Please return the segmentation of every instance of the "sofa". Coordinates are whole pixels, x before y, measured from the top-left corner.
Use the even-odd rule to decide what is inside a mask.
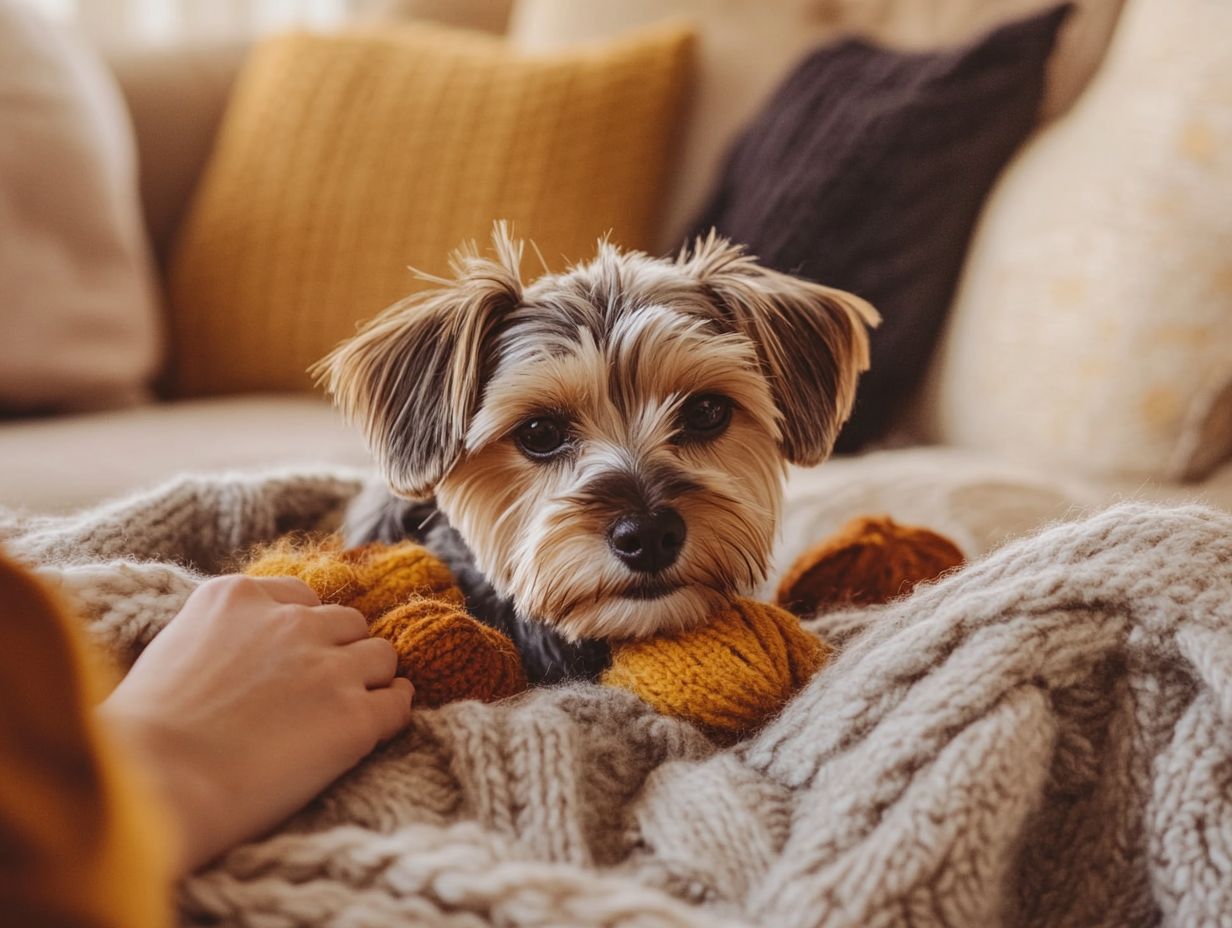
[[[962,314],[953,320],[920,391],[902,398],[903,416],[891,436],[861,454],[834,458],[820,468],[791,473],[780,561],[786,563],[811,541],[855,515],[880,512],[950,534],[972,556],[1053,520],[1070,518],[1125,497],[1155,500],[1200,500],[1232,510],[1232,464],[1222,452],[1208,454],[1201,472],[1101,465],[1094,473],[1042,455],[1019,454],[1011,441],[982,441],[978,430],[939,426],[935,409],[947,388],[944,365],[965,363],[967,349],[954,343],[972,326]],[[153,395],[138,404],[107,410],[16,416],[0,421],[0,505],[48,513],[72,510],[155,484],[180,473],[296,466],[369,467],[369,458],[358,436],[320,395],[308,391],[166,398],[155,381]],[[847,31],[859,31],[912,48],[959,40],[994,21],[1040,3],[917,2],[744,4],[745,30],[729,4],[695,3],[628,3],[595,15],[591,4],[513,3],[508,23],[487,4],[435,5],[437,17],[482,17],[473,24],[489,29],[509,28],[509,40],[533,49],[594,38],[657,16],[659,7],[675,7],[701,22],[701,67],[683,147],[665,204],[662,241],[665,248],[690,210],[696,208],[736,127],[781,76],[791,56],[821,39]],[[249,46],[239,42],[220,46],[107,50],[107,60],[127,103],[140,164],[139,185],[145,229],[161,274],[207,159],[236,74]],[[1128,13],[1118,2],[1081,2],[1059,45],[1037,134],[1046,137],[1082,106]],[[406,15],[408,4],[372,4],[385,16]],[[984,261],[981,227],[967,260]],[[964,269],[964,286],[980,270]]]

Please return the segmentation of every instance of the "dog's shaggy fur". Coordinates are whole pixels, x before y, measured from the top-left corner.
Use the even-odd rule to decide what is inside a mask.
[[[600,244],[596,259],[524,286],[520,274],[522,246],[498,226],[492,260],[467,250],[454,258],[455,279],[393,306],[320,363],[319,374],[345,414],[361,425],[395,500],[367,498],[351,516],[351,541],[418,537],[443,554],[459,576],[479,617],[512,633],[534,680],[593,674],[604,661],[605,648],[584,642],[636,637],[695,625],[733,596],[750,594],[765,580],[778,519],[786,464],[821,463],[852,407],[858,374],[868,366],[866,327],[877,314],[858,297],[762,268],[740,249],[713,235],[669,261]],[[612,527],[628,514],[670,511],[683,521],[679,553],[661,569],[632,569],[612,549]],[[686,411],[699,398],[716,398],[731,415],[717,432],[699,437],[684,429]],[[548,420],[566,440],[550,457],[529,454],[519,429]]]

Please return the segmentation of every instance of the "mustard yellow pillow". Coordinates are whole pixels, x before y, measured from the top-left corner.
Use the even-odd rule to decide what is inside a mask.
[[[255,49],[238,82],[204,178],[178,241],[170,273],[173,390],[181,395],[311,388],[307,367],[388,304],[422,285],[407,267],[443,274],[449,251],[467,239],[486,241],[494,218],[512,220],[517,233],[533,239],[553,269],[593,253],[595,238],[609,231],[619,245],[650,248],[691,59],[691,32],[681,25],[663,26],[614,41],[539,55],[518,53],[496,38],[411,24],[374,32],[321,36],[298,34],[271,39]]]

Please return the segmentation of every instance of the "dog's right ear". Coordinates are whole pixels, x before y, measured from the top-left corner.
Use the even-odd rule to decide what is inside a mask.
[[[481,258],[474,249],[456,252],[451,261],[455,279],[438,279],[443,287],[409,297],[387,309],[313,367],[313,372],[348,420],[360,424],[367,443],[392,491],[411,499],[427,498],[461,456],[466,432],[479,405],[484,381],[491,364],[491,343],[502,322],[519,304],[523,293],[519,271],[522,247],[502,224],[492,233],[496,259]]]

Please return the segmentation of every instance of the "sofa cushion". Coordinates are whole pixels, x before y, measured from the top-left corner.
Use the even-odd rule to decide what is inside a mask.
[[[1042,95],[1045,70],[1065,8],[1058,8],[1004,25],[968,45],[934,52],[899,52],[851,39],[818,50],[806,57],[739,137],[711,200],[691,232],[703,236],[711,227],[747,248],[769,267],[860,294],[880,311],[883,323],[870,335],[871,369],[862,376],[852,416],[838,438],[838,451],[851,451],[884,433],[923,372],[947,310],[979,209],[998,172],[1032,130]]]
[[[136,187],[136,167],[132,131],[114,81],[92,52],[63,30],[41,19],[23,4],[0,0],[0,233],[0,411],[51,408],[93,408],[129,402],[140,396],[160,357],[159,313]]]
[[[1005,20],[1055,5],[1055,0],[777,0],[560,0],[516,0],[509,28],[510,40],[529,50],[550,50],[605,37],[673,15],[686,16],[697,23],[699,38],[697,88],[683,128],[682,166],[671,186],[657,246],[660,251],[674,250],[702,206],[719,173],[722,159],[737,133],[801,57],[822,43],[853,32],[908,49],[924,50],[968,41]],[[1065,110],[1080,93],[1102,56],[1124,0],[1077,0],[1049,67],[1044,113],[1050,116]]]
[[[103,499],[148,486],[182,473],[319,463],[366,466],[371,462],[356,431],[344,426],[337,412],[323,400],[306,396],[253,396],[154,404],[100,413],[0,422],[0,505],[40,512],[64,511],[91,505]]]
[[[596,239],[608,232],[620,244],[639,249],[650,244],[678,109],[689,70],[691,31],[677,25],[658,28],[604,44],[549,55],[525,56],[488,36],[419,25],[402,25],[330,36],[289,35],[258,46],[240,76],[212,157],[173,257],[170,284],[175,388],[181,395],[310,388],[307,368],[366,319],[409,291],[431,284],[408,273],[407,265],[435,275],[446,272],[449,252],[467,240],[487,240],[494,218],[511,220],[556,269],[592,253]]]
[[[1072,112],[1039,136],[1004,173],[981,221],[921,414],[923,433],[930,439],[1008,454],[1042,465],[1101,476],[1198,478],[1232,453],[1232,63],[1226,38],[1232,33],[1232,5],[1201,0],[1130,0],[1105,66]]]

